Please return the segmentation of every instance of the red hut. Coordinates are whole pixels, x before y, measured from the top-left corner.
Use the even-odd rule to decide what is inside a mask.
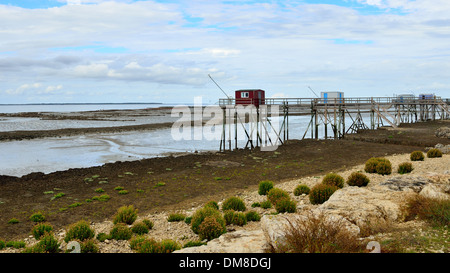
[[[260,104],[261,105],[265,104],[265,91],[260,89],[246,89],[242,90],[239,90],[235,91],[235,104],[248,105],[252,104],[256,106],[257,108]]]

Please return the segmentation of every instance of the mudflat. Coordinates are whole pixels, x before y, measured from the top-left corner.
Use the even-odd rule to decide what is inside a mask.
[[[154,158],[135,161],[110,163],[97,167],[74,169],[47,174],[33,173],[20,177],[0,176],[0,238],[7,240],[21,239],[28,235],[34,224],[29,218],[34,212],[42,212],[55,228],[62,228],[79,220],[99,221],[112,218],[120,206],[133,205],[142,213],[149,213],[166,210],[184,209],[187,204],[196,203],[200,204],[213,199],[217,200],[248,189],[256,189],[261,180],[271,180],[276,183],[311,175],[322,175],[332,171],[343,171],[352,166],[364,163],[369,157],[374,157],[411,152],[415,150],[423,150],[438,143],[450,144],[450,140],[436,137],[435,132],[437,128],[450,125],[449,121],[432,121],[428,122],[402,125],[395,130],[386,128],[361,132],[339,140],[292,140],[270,152],[243,149],[227,152],[194,153],[185,155]],[[17,224],[7,223],[12,218],[19,220]],[[108,198],[94,198],[103,196]]]

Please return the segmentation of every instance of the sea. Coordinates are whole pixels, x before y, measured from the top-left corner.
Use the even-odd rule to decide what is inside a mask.
[[[0,175],[21,176],[34,172],[50,173],[75,168],[82,168],[96,166],[118,161],[127,161],[164,156],[198,152],[219,151],[222,128],[207,125],[199,128],[191,128],[180,137],[181,128],[164,128],[151,130],[114,133],[101,133],[12,141],[0,141]],[[0,131],[35,130],[46,130],[66,128],[75,128],[104,127],[170,122],[177,122],[181,117],[160,116],[109,121],[75,120],[43,120],[32,117],[16,117],[0,116]],[[174,107],[182,105],[192,105],[180,103],[174,104],[148,103],[98,104],[91,103],[83,104],[0,104],[0,113],[41,112],[72,112],[106,110],[137,109],[142,109],[164,107]],[[300,139],[304,136],[310,121],[310,116],[289,116],[289,139]],[[236,126],[231,125],[224,128],[228,139],[233,138],[232,149],[234,145],[234,138],[236,127],[238,138],[238,148],[244,148],[247,142],[242,125]],[[284,130],[279,131],[268,128],[272,136],[283,138]],[[272,122],[275,128],[281,128],[282,122],[281,118]],[[324,138],[323,125],[318,136]],[[350,118],[345,124],[351,124]],[[310,131],[305,136],[310,138]],[[229,148],[228,141],[225,148]],[[248,132],[252,129],[247,127]]]

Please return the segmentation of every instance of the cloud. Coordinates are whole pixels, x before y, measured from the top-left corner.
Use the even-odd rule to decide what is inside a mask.
[[[45,85],[41,83],[34,83],[32,84],[23,84],[20,86],[14,89],[7,89],[4,93],[8,95],[17,96],[23,95],[48,94],[55,94],[56,91],[59,91],[63,89],[63,85]]]
[[[207,76],[210,72],[226,89],[261,88],[274,95],[298,96],[298,90],[311,84],[316,89],[337,89],[364,95],[385,94],[385,89],[406,89],[416,86],[436,87],[438,92],[448,92],[450,81],[446,75],[450,61],[450,33],[449,28],[450,0],[348,0],[339,5],[326,4],[309,1],[186,1],[113,1],[81,0],[79,5],[74,1],[60,0],[66,5],[45,9],[31,9],[0,5],[0,52],[9,52],[0,56],[0,80],[5,83],[3,94],[25,96],[33,91],[58,95],[62,90],[84,95],[85,90],[99,90],[118,97],[124,89],[133,86],[136,94],[150,92],[164,94],[172,92],[174,98],[189,100],[194,94],[183,90],[216,96],[215,87]],[[36,88],[21,86],[37,81],[50,84]],[[379,11],[367,14],[360,12],[362,6]]]

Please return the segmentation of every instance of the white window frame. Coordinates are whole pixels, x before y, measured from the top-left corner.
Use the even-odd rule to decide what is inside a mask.
[[[242,92],[241,94],[241,98],[249,98],[249,92]]]

